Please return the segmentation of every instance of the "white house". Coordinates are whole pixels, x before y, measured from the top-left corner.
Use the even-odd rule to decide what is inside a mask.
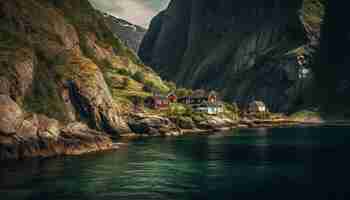
[[[268,110],[264,102],[260,101],[254,101],[250,103],[249,106],[248,111],[254,113],[263,113],[268,112]]]
[[[224,108],[222,104],[215,104],[205,103],[201,103],[203,104],[193,105],[192,107],[195,112],[199,112],[208,114],[213,115],[215,115],[224,112]]]

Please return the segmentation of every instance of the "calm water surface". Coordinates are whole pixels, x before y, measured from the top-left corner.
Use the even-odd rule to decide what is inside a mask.
[[[297,128],[246,130],[239,130],[232,132],[208,136],[189,136],[174,138],[152,138],[131,142],[125,147],[115,152],[103,153],[82,156],[40,160],[17,163],[0,163],[0,200],[22,199],[37,200],[45,199],[56,200],[121,200],[125,199],[134,200],[162,199],[167,200],[178,199],[182,200],[195,199],[294,199],[350,199],[349,158],[350,154],[350,128],[307,128]]]

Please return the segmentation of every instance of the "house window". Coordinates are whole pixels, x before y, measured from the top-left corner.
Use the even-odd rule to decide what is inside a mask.
[[[299,79],[304,79],[308,77],[311,71],[309,71],[311,70],[304,67],[301,67],[299,71]]]

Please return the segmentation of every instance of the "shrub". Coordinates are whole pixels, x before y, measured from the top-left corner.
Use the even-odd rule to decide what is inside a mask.
[[[128,76],[132,76],[132,74],[129,70],[122,68],[121,69],[117,69],[117,73],[121,75]]]
[[[177,89],[175,92],[175,94],[179,97],[189,96],[192,95],[193,92],[190,90],[183,88],[179,88],[181,89]]]
[[[164,83],[171,91],[175,91],[176,89],[176,84],[174,82],[170,81],[164,81]]]
[[[136,81],[142,83],[146,82],[145,81],[145,74],[143,72],[139,71],[136,72],[136,73],[132,75],[132,78]]]
[[[321,114],[320,113],[316,111],[306,110],[302,110],[300,111],[295,113],[290,116],[292,118],[298,120],[303,120],[313,118],[321,118]]]
[[[186,109],[183,105],[179,104],[178,104],[174,103],[176,104],[171,104],[168,109],[167,115],[170,117],[178,117],[183,116],[186,111]]]
[[[193,107],[188,106],[184,107],[186,108],[184,115],[187,116],[192,116],[194,113],[193,109],[191,108]]]

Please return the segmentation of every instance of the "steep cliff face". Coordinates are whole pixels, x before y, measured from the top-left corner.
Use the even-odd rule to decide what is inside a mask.
[[[195,88],[206,88],[219,90],[226,98],[244,104],[254,99],[264,100],[273,111],[285,111],[290,109],[296,100],[300,91],[298,73],[297,56],[302,55],[306,57],[311,53],[310,42],[317,43],[319,23],[308,16],[308,9],[313,7],[314,2],[299,0],[293,1],[271,0],[258,1],[254,0],[236,1],[197,1],[173,0],[167,9],[154,18],[140,48],[139,55],[142,60],[162,74],[165,78],[173,80],[182,85]]]
[[[100,68],[95,64],[110,59],[118,54],[127,55],[125,48],[117,41],[104,23],[103,16],[96,12],[87,1],[55,1],[33,0],[31,1],[9,1],[1,2],[1,50],[2,57],[1,68],[1,78],[9,82],[10,88],[9,95],[29,111],[46,114],[51,117],[69,122],[78,119],[86,120],[93,128],[114,133],[120,133],[122,129],[126,129],[126,124],[121,121],[118,125],[110,120],[110,116],[119,117],[118,106],[112,106],[113,102]],[[87,116],[74,105],[73,91],[69,90],[72,84],[78,85],[76,90],[84,94],[78,97],[87,99],[89,106],[83,104],[93,115]],[[71,75],[70,71],[75,71],[76,76]],[[103,123],[108,123],[108,129],[104,127]],[[35,9],[39,12],[31,12]]]
[[[130,23],[122,19],[111,16],[112,15],[105,14],[105,19],[110,28],[114,34],[115,34],[124,42],[126,46],[137,52],[139,51],[139,47],[141,43],[143,38],[147,31],[146,29],[136,25]]]
[[[315,72],[316,81],[320,92],[320,99],[322,104],[332,110],[336,107],[339,109],[349,108],[350,92],[350,81],[349,74],[350,70],[349,66],[350,62],[350,55],[347,49],[349,48],[350,42],[350,27],[345,25],[350,16],[347,7],[346,2],[327,1],[327,5],[326,14],[323,27],[320,48],[320,53],[317,61],[313,68]]]
[[[124,116],[125,107],[115,97],[119,94],[113,90],[115,79],[123,77],[119,71],[127,72],[131,75],[137,71],[142,71],[148,79],[158,83],[159,87],[163,86],[160,78],[151,70],[142,64],[133,51],[128,48],[114,35],[106,24],[103,14],[93,9],[88,0],[12,0],[10,1],[0,1],[0,106],[0,159],[55,155],[60,154],[74,154],[111,148],[113,143],[110,138],[102,132],[115,136],[131,132]],[[138,83],[142,89],[143,84]]]

